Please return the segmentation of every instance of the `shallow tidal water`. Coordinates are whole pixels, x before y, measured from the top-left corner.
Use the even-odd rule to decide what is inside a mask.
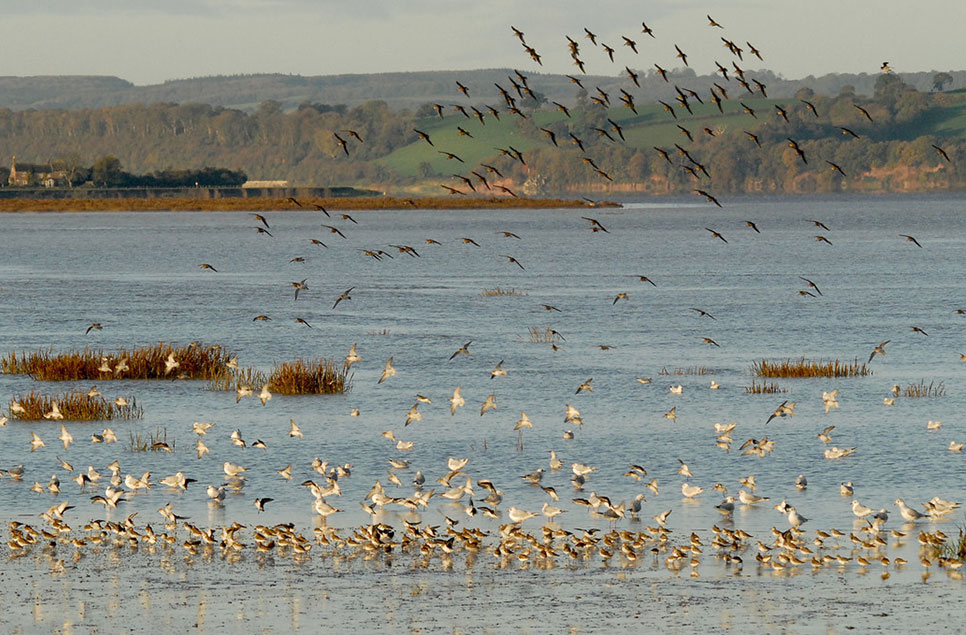
[[[416,469],[439,495],[448,457],[468,457],[467,476],[491,480],[504,494],[502,520],[466,516],[459,506],[436,496],[419,519],[445,528],[444,515],[496,535],[510,505],[537,513],[548,496],[519,477],[542,467],[560,495],[561,528],[642,531],[669,508],[670,544],[684,544],[692,531],[710,544],[714,524],[752,533],[742,567],[725,565],[706,545],[698,566],[669,571],[663,555],[544,563],[502,562],[486,552],[425,559],[401,553],[371,560],[317,547],[304,558],[244,551],[238,559],[171,548],[87,547],[76,562],[72,546],[33,547],[24,555],[0,546],[4,630],[94,632],[176,630],[308,631],[355,626],[370,631],[611,632],[615,629],[822,632],[942,628],[955,617],[963,583],[958,572],[920,565],[919,529],[956,535],[964,519],[960,510],[938,522],[905,526],[893,502],[898,496],[917,508],[934,496],[963,501],[964,455],[947,450],[950,441],[966,442],[964,336],[964,202],[961,196],[924,197],[738,198],[719,209],[689,200],[628,200],[621,209],[513,211],[352,211],[356,223],[315,212],[266,213],[273,237],[257,234],[254,216],[241,213],[4,214],[0,242],[0,352],[125,347],[195,341],[223,345],[245,366],[264,368],[299,357],[341,360],[355,343],[361,357],[346,395],[244,399],[188,381],[94,381],[106,397],[134,396],[145,411],[142,420],[110,422],[119,444],[90,444],[105,423],[69,423],[76,442],[64,451],[57,423],[12,421],[1,429],[0,470],[24,464],[23,481],[0,478],[0,520],[41,525],[40,512],[65,499],[75,506],[63,516],[75,528],[96,517],[164,525],[156,509],[167,503],[197,526],[291,522],[307,536],[320,522],[302,480],[316,478],[312,458],[353,466],[327,524],[346,534],[370,520],[359,504],[378,479],[391,496],[408,496]],[[862,504],[889,510],[883,555],[908,559],[906,567],[850,564],[813,570],[807,565],[775,571],[754,562],[755,540],[772,543],[771,528],[790,525],[771,505],[785,498],[810,520],[802,528],[862,533],[839,484],[849,480]],[[886,339],[886,352],[871,361],[872,376],[843,379],[780,379],[784,394],[747,395],[753,361],[805,357],[864,361]],[[103,489],[79,489],[56,457],[81,470],[119,460],[123,474],[152,473],[152,481],[179,471],[199,481],[180,493],[157,484],[108,510],[88,502]],[[640,520],[609,521],[569,502],[592,492],[620,501],[646,494]],[[16,394],[89,389],[92,382],[43,383],[24,376],[0,375],[2,410]],[[734,496],[747,475],[755,475],[763,506],[737,506],[730,522],[717,511],[719,482]],[[211,506],[204,487],[224,483],[223,462],[247,466],[245,489]],[[160,429],[176,444],[174,453],[131,451],[128,435]],[[943,396],[883,402],[892,387],[942,381]],[[843,460],[826,460],[817,434],[831,424],[834,445],[857,450]],[[694,500],[682,500],[679,459],[687,463],[704,492]],[[741,443],[768,435],[775,450],[762,458],[741,455]],[[713,423],[737,423],[730,452],[716,447]],[[215,422],[204,439],[212,454],[196,460],[194,421]],[[411,460],[399,487],[388,484],[389,457]],[[559,331],[558,350],[530,340],[529,327]],[[570,484],[572,462],[595,466],[581,492]],[[432,399],[413,426],[402,425],[417,393]],[[401,529],[406,510],[389,505],[378,519]],[[60,495],[29,491],[54,473],[61,479]],[[237,428],[249,443],[261,439],[268,449],[234,447],[228,435]],[[764,422],[784,400],[797,402],[794,416]],[[448,398],[459,384],[467,405],[450,416]],[[837,389],[840,408],[825,412],[821,392]],[[631,463],[648,468],[643,484],[623,475]],[[414,447],[402,452],[380,434],[390,430]],[[522,409],[533,422],[520,439],[513,429]],[[563,422],[567,403],[580,410],[583,426]],[[803,297],[801,276],[816,282],[823,295]],[[398,374],[376,384],[390,355]],[[492,393],[498,408],[480,416],[480,404]],[[554,449],[566,467],[549,471],[549,450]],[[43,437],[47,447],[29,452],[31,432]],[[514,288],[516,295],[485,296],[483,289]],[[394,256],[377,261],[361,252],[377,248]],[[262,514],[251,503],[255,497],[274,498]],[[291,282],[304,279],[308,287],[295,301]],[[594,233],[583,216],[594,217],[609,231]],[[420,258],[400,253],[390,245],[413,245]],[[297,421],[305,437],[289,438],[289,420]],[[842,538],[833,548],[851,556],[853,544]],[[541,515],[522,526],[539,534]],[[489,378],[501,359],[508,376]],[[448,358],[469,340],[471,354]],[[275,473],[292,463],[291,482]],[[807,490],[795,488],[798,474],[808,477]],[[328,232],[323,223],[339,227],[346,239]],[[574,393],[590,377],[594,391]],[[331,305],[350,286],[351,300]],[[656,477],[659,493],[643,487]]]

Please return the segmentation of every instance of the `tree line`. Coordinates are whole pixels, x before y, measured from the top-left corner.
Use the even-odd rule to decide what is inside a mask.
[[[430,103],[414,109],[393,110],[382,100],[355,106],[306,102],[287,112],[278,101],[265,101],[252,112],[201,104],[154,103],[79,110],[0,110],[0,148],[43,165],[58,163],[75,170],[75,183],[87,180],[115,184],[234,184],[246,174],[255,179],[279,179],[302,185],[404,186],[450,178],[455,169],[431,148],[417,171],[393,162],[393,152],[419,143],[412,129],[428,125],[468,125],[457,114],[440,121]],[[789,121],[779,123],[772,107],[747,119],[694,131],[693,141],[681,140],[707,168],[711,186],[716,192],[793,191],[831,191],[871,188],[870,179],[893,189],[919,189],[963,187],[966,183],[966,160],[944,161],[933,146],[943,147],[950,157],[966,157],[966,131],[956,119],[965,100],[961,93],[932,93],[915,90],[893,74],[878,77],[873,96],[862,96],[846,85],[836,96],[817,94],[806,88],[784,101]],[[615,112],[590,103],[586,91],[578,96],[569,116],[543,125],[534,122],[555,109],[539,94],[527,104],[529,116],[501,115],[528,149],[525,163],[502,157],[495,147],[486,158],[511,184],[533,183],[545,193],[624,187],[659,192],[686,191],[709,184],[686,171],[672,144],[665,144],[673,160],[664,159],[645,135],[633,141],[608,140],[591,130],[606,129]],[[626,128],[672,122],[659,108],[625,121]],[[542,127],[565,139],[571,133],[587,141],[587,153],[566,144],[552,145]],[[601,179],[586,167],[589,154],[609,179]],[[869,111],[872,121],[856,119],[856,104]],[[787,140],[794,139],[809,161],[802,162]],[[94,167],[109,156],[118,162],[98,171]],[[702,106],[707,117],[719,116],[712,106]],[[91,166],[89,179],[81,178],[84,164]],[[806,100],[815,106],[814,113],[802,105]]]

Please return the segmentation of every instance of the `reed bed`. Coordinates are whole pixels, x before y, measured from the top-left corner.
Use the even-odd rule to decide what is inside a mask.
[[[690,367],[669,369],[664,366],[658,374],[664,376],[673,375],[680,376],[703,375],[714,374],[713,370],[705,366],[692,366]]]
[[[945,395],[945,389],[944,382],[941,381],[937,384],[930,382],[927,386],[922,379],[919,384],[909,384],[903,391],[904,396],[913,398],[940,397]]]
[[[764,383],[766,382],[758,383],[753,380],[751,386],[745,387],[746,394],[763,394],[784,393],[788,391],[776,383]]]
[[[275,367],[268,379],[269,391],[284,395],[321,394],[341,394],[346,392],[349,386],[348,371],[345,365],[337,366],[335,362],[322,359],[310,361],[300,359],[290,362],[284,362]]]
[[[525,291],[514,288],[508,288],[496,287],[491,289],[483,289],[480,294],[481,296],[485,297],[508,296],[520,297],[529,295]]]
[[[856,358],[850,362],[843,362],[839,360],[808,360],[804,357],[797,359],[790,359],[772,362],[764,359],[759,362],[753,362],[752,373],[758,377],[779,378],[833,377],[835,378],[864,376],[872,374],[866,364],[860,364]]]
[[[960,525],[957,537],[948,537],[948,539],[939,550],[939,555],[948,558],[953,558],[961,560],[966,560],[966,525]]]
[[[241,386],[249,386],[257,392],[267,384],[270,392],[285,395],[322,394],[341,394],[347,392],[351,385],[348,368],[331,361],[322,359],[308,361],[300,359],[279,364],[268,374],[250,367],[239,369],[227,376],[218,378],[208,384],[208,389],[216,391],[235,391]]]
[[[22,395],[15,395],[9,405],[16,403],[23,409],[15,411],[9,408],[11,416],[15,419],[26,421],[42,421],[46,419],[45,415],[51,412],[55,403],[62,416],[64,421],[96,421],[120,419],[125,420],[142,418],[143,409],[137,405],[136,400],[132,397],[126,399],[128,405],[122,406],[101,397],[90,397],[87,393],[78,391],[69,392],[59,396],[53,397],[32,392]]]
[[[193,344],[177,347],[160,343],[154,346],[120,350],[116,353],[105,353],[101,350],[88,349],[54,354],[51,349],[19,354],[12,352],[0,360],[0,370],[6,374],[27,374],[40,381],[60,381],[126,379],[169,379],[173,378],[214,380],[231,374],[225,364],[232,356],[219,346],[208,346]],[[165,361],[172,355],[178,366],[168,371]]]
[[[152,433],[148,433],[142,436],[141,432],[135,433],[131,433],[129,439],[129,449],[133,452],[163,451],[168,452],[174,452],[176,443],[173,439],[169,444],[167,437],[167,429],[159,427]]]
[[[532,343],[557,343],[562,339],[559,333],[557,333],[554,329],[547,327],[544,328],[532,326],[528,328],[529,340]]]

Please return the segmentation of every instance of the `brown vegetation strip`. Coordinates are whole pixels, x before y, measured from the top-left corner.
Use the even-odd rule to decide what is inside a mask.
[[[301,208],[286,198],[253,197],[247,198],[165,198],[69,199],[34,199],[28,198],[0,199],[0,212],[83,211],[291,211],[296,210],[317,212],[317,205],[332,210],[419,209],[436,209],[441,210],[490,208],[533,209],[606,207],[618,207],[616,202],[598,202],[593,204],[583,201],[545,198],[481,197],[467,197],[456,198],[344,197],[323,198],[317,197],[298,198]]]
[[[860,364],[857,359],[844,362],[837,360],[826,361],[822,360],[807,360],[803,357],[799,359],[770,362],[766,359],[759,362],[753,362],[752,373],[759,377],[775,378],[808,377],[844,377],[865,376],[871,373],[866,364]]]
[[[0,370],[7,374],[30,374],[33,379],[41,381],[59,381],[129,379],[194,379],[213,380],[230,374],[225,364],[232,356],[219,346],[191,345],[176,347],[160,343],[155,346],[120,350],[116,353],[105,353],[100,350],[87,349],[56,354],[49,350],[17,354],[12,352],[0,360]],[[169,371],[166,364],[170,354],[179,365]]]
[[[14,419],[26,421],[44,421],[53,408],[53,404],[56,403],[64,421],[92,421],[141,418],[143,411],[132,397],[127,398],[123,406],[100,397],[92,397],[83,392],[73,391],[54,397],[31,391],[27,394],[14,396],[9,405],[19,404],[20,409],[10,409],[11,415]],[[62,419],[50,419],[56,424]]]

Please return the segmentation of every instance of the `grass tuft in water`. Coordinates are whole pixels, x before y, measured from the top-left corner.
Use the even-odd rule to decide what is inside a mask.
[[[562,336],[553,329],[548,327],[538,327],[532,326],[528,328],[529,336],[529,341],[532,343],[556,343],[562,340]]]
[[[140,432],[130,434],[129,447],[130,451],[135,452],[147,452],[151,451],[156,452],[160,451],[173,452],[177,443],[173,440],[169,443],[167,439],[167,429],[159,427],[152,433],[148,433],[142,436]]]
[[[775,383],[758,383],[753,380],[752,385],[744,388],[747,394],[761,394],[784,393],[788,391]]]
[[[45,415],[51,412],[55,403],[62,416],[64,421],[97,421],[119,419],[138,419],[143,415],[143,409],[137,406],[136,400],[132,397],[126,399],[128,405],[121,406],[112,401],[108,401],[102,397],[90,397],[85,392],[74,391],[55,397],[36,393],[32,391],[23,395],[15,395],[9,405],[16,403],[24,410],[15,412],[9,408],[11,416],[15,419],[26,421],[44,421]],[[60,420],[49,419],[55,422]]]
[[[927,386],[922,379],[919,384],[909,384],[903,391],[904,396],[913,398],[934,397],[940,397],[945,395],[945,389],[944,382],[941,381],[937,384],[931,382]]]
[[[514,288],[508,288],[496,287],[491,289],[483,289],[480,294],[480,295],[484,297],[507,296],[525,296],[529,295],[525,291]]]
[[[322,359],[308,361],[299,359],[291,362],[284,362],[274,368],[268,379],[269,390],[276,393],[286,395],[315,394],[343,394],[349,389],[348,370],[344,365],[337,366],[335,362]]]
[[[261,371],[248,367],[238,370],[226,377],[219,378],[209,383],[206,389],[217,391],[236,391],[241,385],[253,388],[256,392],[267,383],[270,392],[285,395],[324,394],[341,394],[347,392],[351,386],[348,369],[344,365],[338,365],[334,362],[322,359],[307,361],[302,359],[279,364],[267,375]]]
[[[30,374],[33,379],[41,381],[61,381],[125,379],[192,379],[215,380],[231,374],[225,365],[232,356],[219,346],[206,346],[195,343],[179,347],[160,343],[154,346],[126,349],[122,349],[116,353],[105,353],[101,350],[86,349],[54,354],[51,349],[28,353],[12,352],[0,360],[0,370],[6,374]],[[166,365],[168,357],[172,356],[179,365],[168,372]]]
[[[679,376],[704,375],[713,374],[713,370],[705,366],[693,366],[689,367],[668,369],[666,366],[659,371],[659,375],[666,376],[672,375]]]
[[[857,359],[850,361],[843,362],[839,360],[807,360],[803,358],[772,362],[763,359],[759,362],[754,362],[752,368],[753,374],[759,377],[775,378],[846,377],[865,376],[871,373],[866,364],[860,364]]]

